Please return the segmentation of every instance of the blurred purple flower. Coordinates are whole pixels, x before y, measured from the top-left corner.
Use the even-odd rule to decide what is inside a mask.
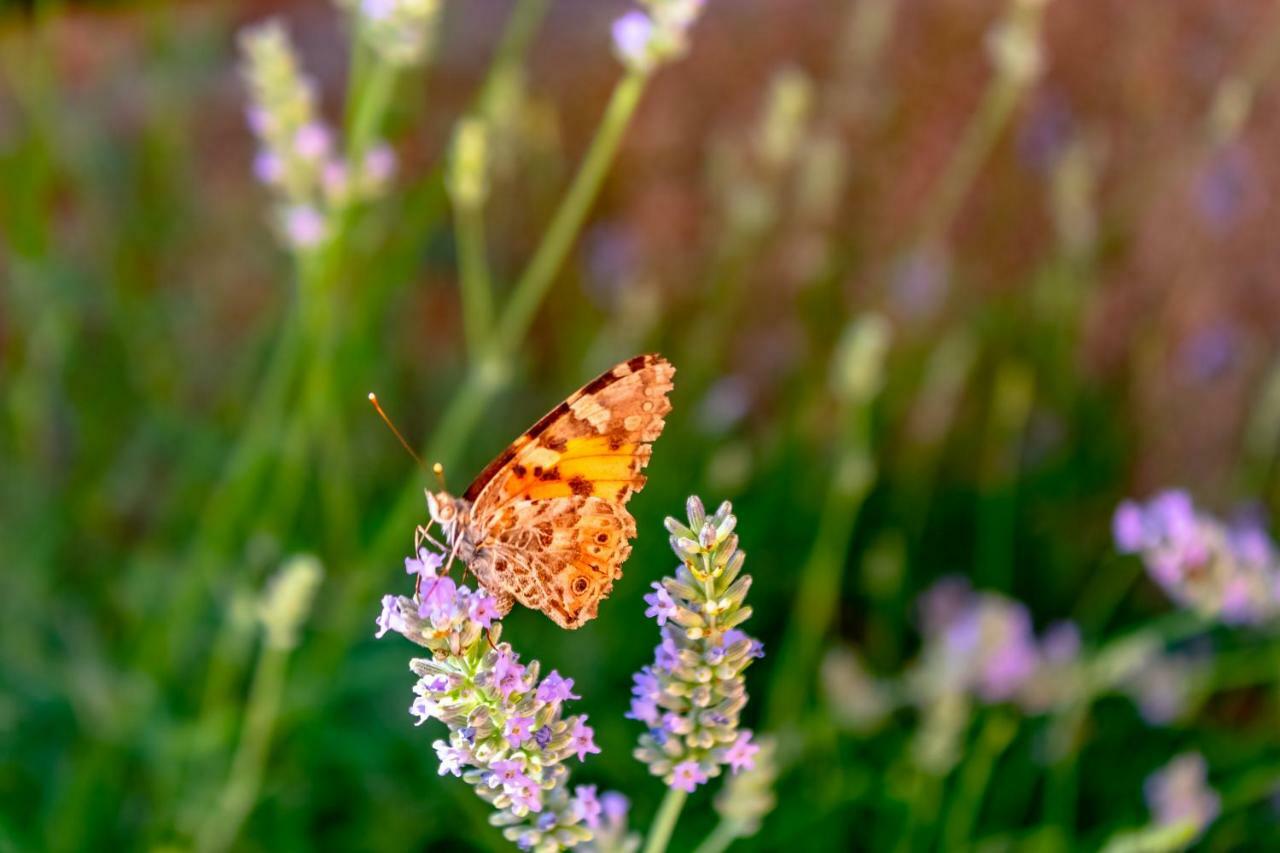
[[[1081,640],[1079,628],[1071,621],[1060,621],[1049,626],[1043,635],[1041,645],[1044,659],[1050,663],[1059,664],[1071,662],[1077,659],[1081,648]]]
[[[1184,491],[1170,490],[1156,496],[1144,506],[1127,500],[1118,507],[1113,523],[1118,551],[1139,554],[1152,578],[1174,602],[1230,624],[1256,624],[1280,615],[1280,570],[1270,538],[1256,522],[1246,528],[1230,528],[1210,516],[1197,514],[1189,496]]]
[[[1222,234],[1231,229],[1239,219],[1251,184],[1257,180],[1257,171],[1248,150],[1238,145],[1227,145],[1211,153],[1195,179],[1193,194],[1195,207],[1205,224],[1215,233]]]
[[[729,748],[725,751],[724,758],[734,773],[752,769],[755,764],[755,756],[759,751],[760,747],[752,742],[753,733],[747,729],[739,733],[737,738]]]
[[[597,797],[597,785],[580,785],[575,788],[574,807],[582,820],[589,828],[596,829],[600,823],[600,818],[603,808],[600,801]]]
[[[280,157],[271,151],[263,150],[256,154],[253,163],[253,173],[256,179],[261,183],[269,186],[278,184],[284,176],[284,168]]]
[[[620,60],[629,68],[647,68],[653,61],[650,55],[650,47],[654,38],[655,28],[653,20],[642,11],[632,10],[619,17],[612,26],[612,35],[614,46]]]
[[[293,205],[286,210],[284,216],[284,229],[286,238],[289,244],[297,248],[310,248],[319,244],[325,237],[327,230],[325,219],[315,208],[309,205]]]
[[[1020,126],[1017,139],[1017,150],[1020,161],[1032,171],[1043,174],[1048,172],[1054,165],[1059,155],[1075,131],[1075,122],[1071,111],[1063,98],[1055,94],[1046,94],[1037,98]]]
[[[1202,755],[1194,752],[1180,755],[1147,778],[1144,784],[1144,794],[1154,822],[1160,826],[1172,826],[1189,822],[1201,833],[1220,813],[1220,797],[1207,785],[1207,765]]]
[[[390,19],[395,12],[398,4],[398,0],[360,0],[360,10],[362,15],[371,22],[380,22]]]
[[[394,175],[397,163],[395,152],[390,146],[384,143],[380,143],[369,150],[365,156],[363,167],[364,178],[377,186],[384,184]]]
[[[950,269],[949,259],[944,249],[928,246],[919,246],[899,260],[890,277],[891,298],[898,308],[912,318],[926,320],[934,314],[945,298],[949,287]]]
[[[1198,330],[1185,341],[1181,348],[1181,362],[1187,377],[1198,382],[1210,382],[1223,376],[1231,369],[1238,356],[1238,331],[1227,323],[1216,323]]]
[[[296,133],[293,141],[295,153],[305,160],[318,162],[327,157],[332,146],[332,134],[322,122],[314,121],[301,126]]]

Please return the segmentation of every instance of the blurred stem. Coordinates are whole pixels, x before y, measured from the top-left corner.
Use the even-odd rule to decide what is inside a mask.
[[[289,651],[265,643],[254,674],[247,703],[243,731],[230,767],[229,775],[218,802],[197,835],[195,848],[202,853],[216,853],[230,848],[258,797],[266,757],[273,729],[279,712]]]
[[[721,853],[734,841],[741,836],[741,825],[737,822],[722,818],[715,828],[701,844],[695,849],[694,853]]]
[[[1112,555],[1098,561],[1097,569],[1093,572],[1090,582],[1085,585],[1075,609],[1075,621],[1088,633],[1101,634],[1130,590],[1143,574],[1141,560],[1130,558],[1117,559]]]
[[[1235,779],[1229,788],[1223,790],[1221,799],[1222,815],[1248,807],[1260,801],[1272,800],[1280,786],[1280,766],[1272,764],[1265,767],[1251,769]]]
[[[1035,376],[1030,367],[1021,362],[1009,360],[1002,363],[996,372],[981,477],[982,487],[978,514],[977,559],[973,575],[985,586],[1009,591],[1012,583],[1016,532],[1016,507],[1019,461],[1023,440],[1035,397]]]
[[[872,402],[864,401],[850,406],[845,416],[844,439],[838,453],[832,477],[818,523],[816,540],[799,576],[789,631],[784,638],[769,695],[766,729],[779,732],[797,719],[806,699],[818,652],[835,616],[840,596],[840,581],[859,511],[875,479],[876,467],[870,445]]]
[[[1076,820],[1078,739],[1087,717],[1092,697],[1074,703],[1051,719],[1048,730],[1051,743],[1056,740],[1060,753],[1050,766],[1045,785],[1044,824],[1057,828],[1064,837],[1074,837]]]
[[[997,68],[981,99],[979,105],[963,131],[956,149],[928,203],[920,222],[919,244],[928,245],[944,242],[960,205],[971,188],[977,175],[1009,121],[1011,114],[1033,79],[996,64]],[[1020,26],[1029,37],[1038,38],[1040,9],[1042,5],[1010,0],[1003,26]]]
[[[357,80],[357,88],[348,126],[347,151],[349,164],[352,169],[359,168],[365,154],[377,136],[388,112],[400,67],[383,60],[375,60],[369,64],[367,73]],[[364,48],[356,48],[356,56],[364,52]]]
[[[917,842],[919,835],[934,824],[936,820],[940,793],[940,779],[923,771],[917,770],[908,805],[908,815],[906,825],[901,835],[896,849],[901,852],[913,851],[920,846]],[[929,850],[927,842],[924,847]]]
[[[206,503],[197,537],[197,549],[213,554],[220,554],[233,538],[240,513],[253,502],[248,497],[256,492],[261,467],[270,461],[277,447],[279,423],[284,419],[290,387],[294,384],[301,353],[302,332],[296,301],[286,307],[285,314],[269,363],[246,411],[246,419],[220,479]]]
[[[643,849],[643,853],[663,853],[666,849],[681,811],[687,798],[687,793],[680,789],[668,787],[658,812],[655,817]]]
[[[972,750],[961,769],[958,786],[943,828],[943,848],[960,850],[972,836],[996,761],[1012,741],[1018,729],[1018,718],[999,710],[993,710],[988,713]]]
[[[491,327],[493,310],[491,277],[486,256],[483,209],[480,203],[455,205],[455,230],[459,253],[460,277],[464,325],[469,354],[473,362],[480,358],[490,343],[487,336]]]
[[[578,235],[588,213],[598,194],[645,88],[649,76],[645,73],[631,71],[615,87],[599,127],[580,168],[531,261],[516,284],[499,324],[495,345],[504,355],[512,352],[524,338],[540,305]]]
[[[549,5],[549,0],[518,0],[504,31],[479,99],[479,113],[489,115],[493,100],[500,88],[505,76],[516,72],[522,66],[529,46],[545,16]]]

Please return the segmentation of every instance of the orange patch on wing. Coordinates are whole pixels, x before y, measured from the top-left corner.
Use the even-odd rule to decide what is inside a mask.
[[[539,500],[573,495],[586,496],[613,496],[619,484],[629,483],[637,478],[635,461],[638,445],[631,443],[612,444],[609,435],[597,435],[569,438],[563,451],[548,454],[539,460],[542,464],[526,464],[514,466],[503,485],[503,501],[516,499]]]

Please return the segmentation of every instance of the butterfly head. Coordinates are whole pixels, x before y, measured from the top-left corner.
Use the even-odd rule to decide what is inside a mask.
[[[454,541],[461,521],[465,513],[466,505],[464,501],[453,496],[442,490],[434,493],[427,491],[426,495],[430,516],[433,522],[439,524],[450,544]]]

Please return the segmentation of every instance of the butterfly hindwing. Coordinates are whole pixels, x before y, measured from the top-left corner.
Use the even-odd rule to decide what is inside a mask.
[[[503,507],[491,520],[474,569],[487,588],[494,587],[527,607],[542,611],[563,628],[577,628],[596,616],[598,602],[608,594],[632,548],[628,540],[636,535],[634,520],[620,505],[600,498],[573,495],[542,500],[518,500]]]

